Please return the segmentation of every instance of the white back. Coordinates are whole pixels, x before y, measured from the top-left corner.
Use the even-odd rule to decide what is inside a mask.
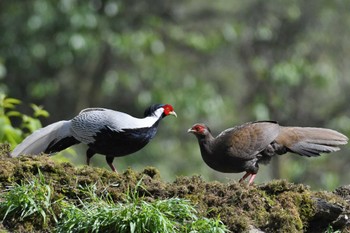
[[[105,128],[106,126],[111,129],[117,132],[121,132],[125,129],[136,129],[138,128],[151,127],[162,115],[165,109],[161,108],[157,109],[153,115],[145,118],[136,118],[125,113],[112,110],[108,109],[99,108],[83,109],[79,115],[72,119],[72,123],[71,128],[72,134],[75,138],[83,143],[88,144],[94,142],[94,137],[100,130]]]

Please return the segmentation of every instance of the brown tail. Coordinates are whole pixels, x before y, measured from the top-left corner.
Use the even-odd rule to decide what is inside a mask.
[[[322,153],[329,153],[334,152],[340,150],[339,146],[344,145],[348,143],[348,138],[344,135],[334,130],[321,128],[301,127],[281,127],[280,135],[276,138],[276,142],[287,147],[291,151],[300,155],[305,156],[318,156]]]

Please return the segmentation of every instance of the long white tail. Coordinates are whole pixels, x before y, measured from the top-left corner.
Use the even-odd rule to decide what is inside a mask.
[[[71,121],[60,121],[49,125],[34,132],[26,138],[15,148],[11,154],[11,157],[16,157],[23,154],[28,155],[36,155],[42,153],[42,152],[47,153],[52,153],[60,151],[72,145],[79,143],[72,135],[70,131],[70,127]]]

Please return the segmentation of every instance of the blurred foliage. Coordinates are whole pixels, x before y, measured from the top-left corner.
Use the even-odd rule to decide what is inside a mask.
[[[186,134],[186,130],[197,121],[207,123],[215,133],[234,125],[249,121],[266,119],[277,120],[283,125],[330,127],[350,135],[350,117],[348,103],[350,99],[349,56],[350,16],[348,12],[350,1],[306,1],[258,0],[236,1],[197,1],[143,0],[139,1],[111,0],[70,1],[66,0],[52,1],[37,0],[21,1],[0,1],[0,29],[3,33],[0,39],[0,91],[16,98],[42,105],[52,114],[45,124],[75,116],[82,108],[97,106],[115,109],[139,116],[149,104],[159,102],[173,104],[179,116],[178,120],[166,119],[161,124],[158,136],[143,150],[134,155],[115,160],[120,171],[130,166],[139,170],[147,165],[157,166],[165,178],[172,179],[177,175],[201,174],[209,179],[237,178],[241,175],[230,175],[214,172],[201,161],[196,139]],[[318,187],[330,188],[348,182],[350,175],[345,164],[350,164],[349,149],[345,148],[340,152],[315,159],[302,158],[298,156],[282,156],[267,167],[261,167],[257,182],[267,181],[271,177],[280,177]],[[96,156],[93,160],[104,164],[104,158]],[[78,161],[73,160],[78,163],[84,163],[84,155]],[[79,154],[85,153],[85,147],[78,147],[83,149]],[[28,111],[25,107],[21,105],[21,110]]]
[[[26,115],[16,110],[16,108],[21,102],[20,100],[13,98],[7,98],[4,94],[0,94],[0,143],[6,143],[4,142],[10,143],[13,147],[22,141],[24,137],[38,129],[42,127],[39,117],[47,117],[49,116],[48,112],[41,107],[31,103],[31,107],[33,110],[33,116]],[[14,126],[11,120],[14,117],[19,119],[20,123],[19,127]]]

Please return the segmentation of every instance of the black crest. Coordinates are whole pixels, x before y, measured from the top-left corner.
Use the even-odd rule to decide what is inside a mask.
[[[146,117],[150,116],[158,109],[164,106],[164,104],[154,104],[152,105],[146,109],[144,113],[144,117]]]

